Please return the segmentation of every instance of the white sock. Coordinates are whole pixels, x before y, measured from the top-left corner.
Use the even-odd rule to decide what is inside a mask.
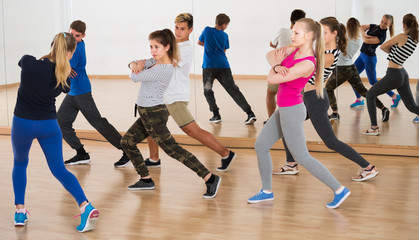
[[[342,188],[334,192],[337,194],[339,194],[343,192],[344,188],[343,186]]]
[[[20,209],[16,209],[16,212],[19,213],[26,213],[26,209],[24,208]]]
[[[156,163],[160,160],[154,160],[150,158],[149,157],[150,162]]]
[[[271,194],[272,192],[273,191],[262,190],[263,192],[267,194]]]
[[[82,214],[85,212],[85,209],[88,204],[89,206],[89,203],[86,204],[82,207],[80,207],[80,210]]]

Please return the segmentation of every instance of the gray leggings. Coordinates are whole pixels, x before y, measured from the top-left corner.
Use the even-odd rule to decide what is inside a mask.
[[[409,111],[418,115],[419,115],[419,107],[415,101],[412,92],[410,88],[409,80],[409,76],[404,68],[400,69],[391,68],[387,68],[386,75],[379,81],[372,86],[369,90],[366,95],[367,103],[368,110],[371,122],[371,126],[377,126],[377,120],[376,111],[375,98],[380,95],[385,93],[396,88],[404,104]]]
[[[272,189],[272,159],[270,154],[270,150],[274,143],[283,137],[285,138],[290,151],[296,161],[305,168],[313,175],[334,191],[336,191],[341,185],[323,164],[309,154],[306,144],[303,127],[303,123],[306,117],[306,109],[303,103],[290,107],[279,107],[267,122],[262,130],[255,143],[255,148],[258,160],[258,165],[262,183],[262,189]]]

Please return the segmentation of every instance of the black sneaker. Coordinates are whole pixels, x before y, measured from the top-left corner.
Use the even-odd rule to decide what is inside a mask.
[[[390,120],[389,119],[390,112],[388,108],[384,107],[382,110],[382,122],[386,122]]]
[[[210,199],[215,197],[218,191],[220,183],[221,183],[221,178],[219,176],[215,175],[212,175],[216,178],[215,179],[213,183],[209,183],[207,182],[205,183],[207,188],[207,191],[204,195],[203,193],[203,198]]]
[[[63,163],[66,165],[71,165],[86,164],[90,164],[90,157],[88,153],[84,154],[76,154],[75,156],[68,160]]]
[[[340,120],[340,115],[337,113],[331,113],[333,114],[329,115],[329,120]]]
[[[221,159],[221,167],[219,167],[218,166],[217,171],[227,171],[232,162],[235,160],[236,156],[237,155],[233,152],[231,150],[227,158],[225,159]]]
[[[148,182],[150,183],[144,182],[141,178],[139,181],[132,185],[128,186],[128,189],[131,190],[150,190],[155,189],[155,186],[154,181]]]
[[[221,118],[222,117],[218,114],[216,115],[214,115],[211,119],[210,117],[209,122],[214,123],[218,123],[222,121]]]
[[[251,125],[257,120],[254,113],[253,112],[249,114],[248,113],[248,117],[245,122],[246,125]]]
[[[124,153],[122,157],[121,156],[120,160],[114,163],[114,167],[119,168],[125,167],[125,166],[129,164],[130,160],[126,154]]]
[[[161,166],[161,162],[160,158],[157,162],[153,161],[150,161],[150,158],[147,158],[145,161],[146,166],[150,168],[158,168]]]

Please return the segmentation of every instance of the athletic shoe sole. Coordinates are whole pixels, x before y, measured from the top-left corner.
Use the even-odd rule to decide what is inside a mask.
[[[230,160],[230,164],[224,169],[220,168],[215,169],[220,172],[224,172],[228,170],[232,164],[235,159],[237,155],[235,152],[234,155],[231,161]]]
[[[127,163],[120,165],[114,165],[115,168],[119,168],[126,167],[130,162],[129,160]]]
[[[221,120],[212,120],[211,122],[211,120],[208,122],[213,123],[219,123],[223,121]]]
[[[249,200],[246,202],[253,204],[254,203],[258,203],[267,201],[271,201],[275,199],[273,198],[275,197],[261,200]]]
[[[27,219],[23,222],[25,223],[20,223],[14,222],[14,225],[17,226],[25,226],[28,220]]]
[[[209,196],[207,196],[203,195],[203,198],[207,199],[211,199],[215,197],[217,195],[221,181],[222,180],[220,177],[217,185],[216,190],[214,194],[215,195]]]
[[[90,164],[91,160],[80,160],[80,161],[68,163],[66,163],[64,164],[68,166],[75,165],[79,165]]]
[[[155,189],[155,186],[151,187],[143,187],[139,188],[141,187],[137,188],[132,188],[128,187],[127,189],[132,191],[143,190],[151,190]]]
[[[352,193],[349,191],[348,192],[336,205],[332,206],[326,205],[327,208],[332,209],[338,208],[343,202],[344,201],[345,201],[347,197],[350,197],[348,196]]]
[[[352,179],[353,181],[360,182],[373,178],[379,174],[379,172],[375,172],[377,173],[371,174],[369,175],[364,178],[358,179]]]
[[[245,122],[245,125],[251,125],[252,124],[257,120],[256,117],[253,117],[251,118]]]
[[[365,134],[363,131],[362,135],[372,136],[376,136],[380,135],[380,131],[379,133],[369,133],[365,132]]]
[[[89,214],[88,218],[86,222],[86,224],[83,230],[79,231],[80,232],[86,232],[94,229],[97,219],[98,221],[99,215],[99,211],[97,209],[93,209]]]
[[[297,171],[293,171],[279,172],[275,173],[274,171],[273,175],[295,175],[299,173],[299,170],[295,170]]]

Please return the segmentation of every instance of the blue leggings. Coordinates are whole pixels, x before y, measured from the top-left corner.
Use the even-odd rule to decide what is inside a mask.
[[[377,58],[376,56],[369,56],[363,53],[360,53],[359,57],[357,59],[354,64],[358,70],[359,75],[360,74],[365,70],[370,84],[373,85],[377,82],[376,70]],[[357,98],[361,98],[361,95],[354,89],[353,89],[355,94]],[[390,91],[386,93],[391,97],[394,95],[394,91]]]
[[[24,205],[26,185],[27,181],[26,171],[29,160],[28,156],[32,143],[35,138],[37,139],[45,155],[49,167],[53,175],[59,180],[66,190],[70,192],[76,200],[79,205],[87,199],[76,177],[65,168],[63,160],[62,145],[62,134],[56,119],[46,120],[28,120],[14,116],[11,131],[11,137],[14,156],[14,163],[12,175],[14,192],[15,194],[15,204],[20,204]]]

